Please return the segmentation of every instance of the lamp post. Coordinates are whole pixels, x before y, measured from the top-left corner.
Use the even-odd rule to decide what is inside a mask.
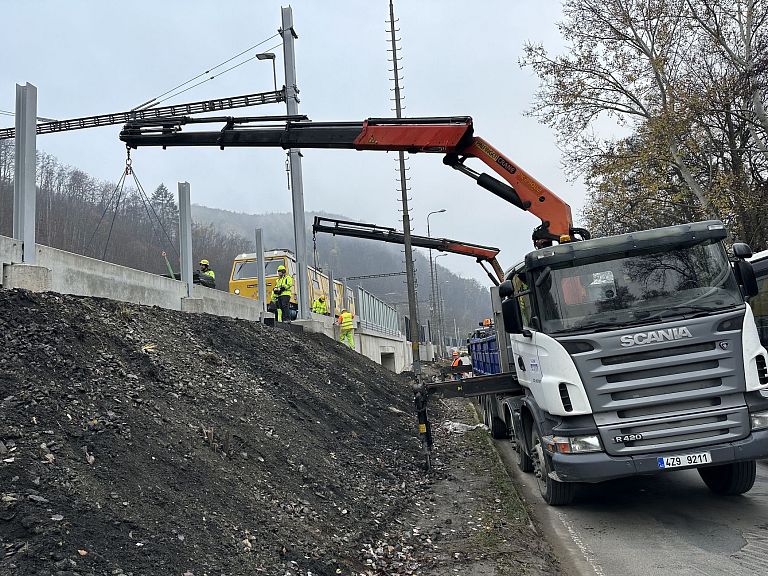
[[[434,301],[437,318],[437,323],[439,343],[441,352],[441,357],[444,353],[445,349],[445,334],[442,317],[442,308],[440,304],[441,300],[437,266],[437,258],[449,255],[445,253],[440,253],[434,259],[434,287],[435,297]]]
[[[432,254],[432,250],[430,247],[429,252],[430,275],[431,285],[430,308],[430,316],[431,330],[436,328],[435,323],[435,306],[436,302],[435,291],[435,280]],[[446,212],[446,208],[429,212],[426,219],[427,223],[427,229],[428,237],[431,238],[429,218],[433,214]],[[438,355],[442,358],[442,350],[439,350]]]
[[[276,57],[274,53],[260,53],[255,56],[259,60],[271,60],[272,63],[274,87],[275,93],[277,90],[276,74],[275,63]]]

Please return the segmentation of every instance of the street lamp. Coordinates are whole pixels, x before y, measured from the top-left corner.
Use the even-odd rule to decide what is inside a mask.
[[[267,52],[269,53],[260,53],[255,55],[258,60],[271,60],[272,63],[273,73],[274,91],[277,92],[276,71],[275,66],[276,54]]]
[[[432,250],[430,247],[429,252],[430,274],[431,286],[430,309],[430,319],[432,327],[435,327],[435,305],[436,301],[435,294],[435,282],[433,261],[432,254]],[[429,212],[426,219],[427,223],[427,227],[428,237],[431,239],[429,219],[432,214],[447,212],[446,209],[441,209],[435,211]],[[442,356],[442,352],[440,352],[440,356]]]
[[[434,259],[434,292],[435,297],[434,301],[437,318],[438,337],[440,343],[441,357],[445,349],[445,333],[443,325],[442,314],[441,299],[438,276],[437,263],[438,258],[449,255],[446,253],[440,253]]]

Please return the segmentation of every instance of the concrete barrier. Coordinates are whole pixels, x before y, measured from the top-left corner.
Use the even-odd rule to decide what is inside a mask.
[[[261,311],[254,300],[197,285],[193,286],[192,294],[187,295],[187,285],[180,281],[37,244],[37,261],[35,266],[21,264],[22,255],[21,242],[11,238],[0,236],[0,282],[3,288],[20,288],[38,291],[50,291],[66,294],[104,298],[195,313],[202,313],[260,321]],[[380,333],[368,327],[360,328],[356,319],[355,341],[356,351],[397,373],[410,368],[412,364],[411,346],[402,335]],[[323,334],[338,341],[339,333],[333,317],[311,314],[312,319],[296,321],[304,330]]]

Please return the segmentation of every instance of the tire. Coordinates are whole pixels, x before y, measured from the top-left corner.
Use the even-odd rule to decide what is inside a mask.
[[[490,416],[491,420],[491,434],[493,439],[503,439],[509,437],[509,432],[506,425],[505,421],[498,417],[494,416]]]
[[[548,475],[551,471],[551,462],[549,457],[546,453],[542,440],[542,435],[535,423],[530,433],[532,445],[530,451],[533,469],[541,495],[547,504],[554,506],[562,506],[571,504],[574,498],[577,486],[573,483],[561,482],[553,479]]]
[[[746,493],[753,487],[756,477],[756,461],[743,461],[723,465],[699,468],[698,472],[704,482],[711,491],[717,494],[726,495],[736,495]]]
[[[517,438],[516,436],[514,439],[515,446],[516,462],[519,469],[525,473],[530,473],[534,471],[534,466],[533,461],[528,453],[526,453],[525,447],[525,437]]]

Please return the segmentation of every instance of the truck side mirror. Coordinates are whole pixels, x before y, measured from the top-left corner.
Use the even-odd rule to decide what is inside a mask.
[[[744,260],[740,259],[733,263],[733,264],[736,277],[743,290],[746,297],[755,297],[759,292],[759,286],[752,264]]]
[[[498,289],[499,291],[499,297],[503,300],[510,297],[514,295],[514,288],[512,283],[509,279],[500,284]]]
[[[523,331],[522,317],[519,304],[516,298],[508,298],[502,302],[502,313],[505,331],[511,334],[521,334]]]
[[[745,259],[750,258],[753,254],[751,249],[749,245],[745,243],[734,243],[732,247],[734,256],[740,259]]]

